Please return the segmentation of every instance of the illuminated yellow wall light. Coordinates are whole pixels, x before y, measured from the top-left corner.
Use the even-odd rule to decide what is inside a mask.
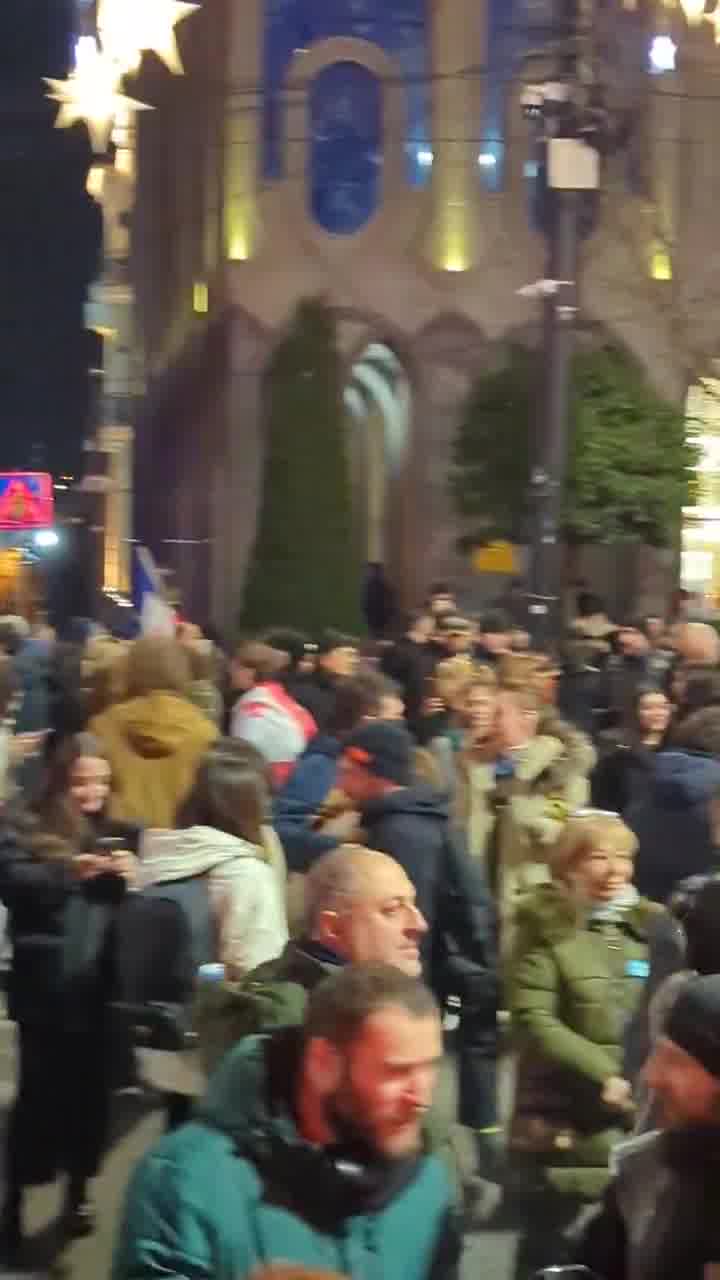
[[[651,260],[651,275],[653,280],[660,281],[670,281],[673,277],[672,262],[668,251],[657,245],[652,249]]]
[[[247,261],[250,257],[251,239],[249,229],[242,215],[236,210],[228,217],[227,236],[227,256],[230,261]]]
[[[208,285],[204,282],[198,281],[194,283],[193,292],[193,309],[196,314],[207,314],[209,310],[209,294]]]

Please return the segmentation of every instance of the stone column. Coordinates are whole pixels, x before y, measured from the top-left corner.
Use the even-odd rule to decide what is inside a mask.
[[[434,267],[449,272],[462,272],[472,267],[478,260],[478,160],[484,80],[482,71],[487,59],[487,0],[432,0],[433,139],[432,222],[426,252]]]
[[[227,0],[226,79],[224,149],[224,192],[223,213],[225,258],[231,262],[246,261],[254,256],[258,248],[259,230],[257,203],[257,179],[262,131],[262,55],[263,5],[260,0]]]

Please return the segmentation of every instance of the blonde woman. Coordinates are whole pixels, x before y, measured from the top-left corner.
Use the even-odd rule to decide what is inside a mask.
[[[631,1088],[621,1074],[623,1033],[642,995],[649,970],[649,935],[662,909],[640,896],[632,883],[636,838],[617,815],[589,809],[570,818],[562,837],[548,857],[552,880],[536,889],[518,909],[514,959],[510,972],[510,1005],[521,1048],[513,1130],[513,1148],[544,1168],[551,1187],[594,1199],[605,1185],[610,1148],[627,1126],[631,1112]]]

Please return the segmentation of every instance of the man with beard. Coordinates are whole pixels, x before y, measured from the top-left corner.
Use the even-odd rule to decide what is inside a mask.
[[[343,1274],[440,1280],[456,1275],[459,1247],[452,1211],[452,1188],[440,1160],[424,1154],[420,1129],[432,1098],[442,1053],[441,1021],[434,998],[418,980],[387,966],[350,966],[320,984],[310,997],[304,1027],[244,1041],[224,1060],[192,1122],[164,1138],[141,1163],[131,1183],[115,1259],[114,1280],[178,1280],[191,1274],[197,1280],[244,1280],[262,1267],[282,1262],[335,1270]]]
[[[613,1154],[617,1174],[608,1190],[603,1210],[588,1226],[578,1259],[605,1280],[709,1280],[720,1269],[720,1226],[717,1207],[720,1202],[720,975],[690,978],[678,994],[642,1073],[652,1094],[660,1128],[620,1144]]]

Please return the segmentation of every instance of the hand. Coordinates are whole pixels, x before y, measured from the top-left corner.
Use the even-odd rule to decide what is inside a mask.
[[[36,757],[41,754],[47,733],[43,732],[16,734],[10,741],[10,759],[12,764],[18,765],[31,758]]]
[[[120,850],[111,852],[109,869],[122,877],[130,888],[137,888],[140,872],[140,864],[138,859],[131,851]]]
[[[632,1087],[628,1081],[620,1077],[609,1077],[604,1084],[602,1092],[602,1099],[605,1104],[618,1110],[630,1110],[632,1103]]]
[[[70,864],[73,873],[79,880],[84,881],[91,880],[108,871],[108,859],[105,855],[91,854],[84,854],[73,857]]]
[[[351,838],[358,830],[360,823],[360,814],[354,810],[348,810],[333,817],[323,824],[321,830],[323,835],[335,836],[341,842],[350,842]]]

